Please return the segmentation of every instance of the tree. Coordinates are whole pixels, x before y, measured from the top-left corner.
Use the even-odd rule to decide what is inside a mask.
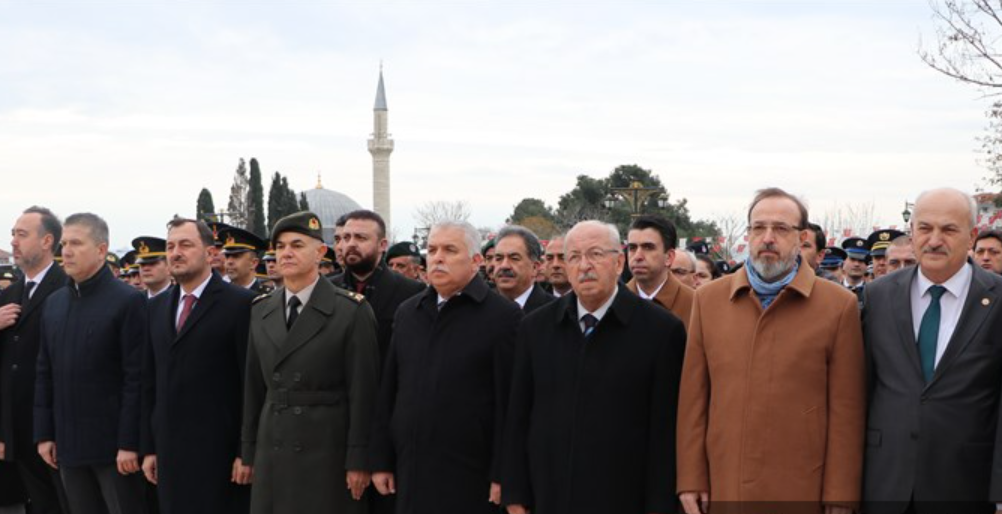
[[[248,198],[249,184],[245,160],[241,158],[235,173],[227,208],[230,218],[229,224],[242,228],[247,228],[250,220],[248,209]]]
[[[464,201],[429,201],[414,210],[414,215],[415,221],[419,227],[430,227],[435,224],[442,221],[468,221],[471,214],[468,204]]]
[[[867,202],[840,204],[834,204],[826,210],[820,220],[815,222],[823,228],[828,238],[834,238],[836,242],[840,241],[849,236],[867,237],[873,230],[876,224],[875,209],[874,202]]]
[[[196,210],[196,220],[210,220],[210,218],[214,219],[215,208],[211,193],[207,188],[203,188],[198,196]]]
[[[269,230],[283,217],[288,214],[285,208],[287,195],[283,186],[283,177],[277,170],[272,177],[268,195],[268,211],[267,222]]]
[[[269,230],[265,225],[265,208],[263,193],[262,179],[259,164],[255,157],[250,159],[250,169],[248,199],[248,230],[262,238],[267,236]]]
[[[719,257],[724,260],[731,261],[738,258],[743,254],[747,247],[747,222],[745,216],[739,213],[733,212],[716,217],[715,224],[719,229],[719,236],[724,241],[720,245],[720,250],[716,252]],[[745,244],[745,248],[741,248],[741,244]]]
[[[597,179],[583,175],[578,175],[576,187],[560,197],[556,215],[556,222],[560,228],[567,229],[575,223],[585,219],[597,219],[615,224],[620,229],[621,234],[625,234],[631,221],[631,207],[624,201],[619,201],[609,210],[602,203],[611,195],[613,187],[628,187],[634,182],[639,182],[646,187],[654,187],[658,189],[658,194],[652,195],[644,202],[641,209],[641,213],[663,215],[675,224],[680,237],[715,237],[718,233],[718,229],[712,221],[693,220],[689,212],[686,198],[672,203],[670,197],[660,179],[651,171],[636,165],[622,165],[614,169],[607,178]],[[658,204],[658,196],[666,197],[666,208],[660,208]]]
[[[561,232],[553,221],[543,216],[529,216],[520,220],[518,224],[530,230],[543,240],[547,240],[551,239]]]
[[[508,218],[508,222],[512,224],[523,224],[523,220],[530,217],[540,217],[552,222],[554,216],[551,210],[542,200],[534,198],[525,198],[518,203],[514,208],[512,215]]]
[[[300,194],[298,207],[300,211],[308,211],[310,208],[308,200],[306,196],[305,197],[305,192],[301,192]]]

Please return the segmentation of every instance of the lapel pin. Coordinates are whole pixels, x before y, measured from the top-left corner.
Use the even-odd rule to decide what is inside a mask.
[[[988,298],[984,298],[980,301],[983,306],[987,306],[990,304],[990,300]]]

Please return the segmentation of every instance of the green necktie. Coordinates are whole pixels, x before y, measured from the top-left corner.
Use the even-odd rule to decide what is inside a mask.
[[[927,384],[932,379],[934,372],[941,313],[940,299],[946,290],[943,286],[933,285],[928,290],[931,297],[931,301],[924,314],[920,325],[918,342],[922,371]]]

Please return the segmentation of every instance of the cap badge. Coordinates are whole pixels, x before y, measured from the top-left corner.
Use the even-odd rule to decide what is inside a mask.
[[[309,220],[308,225],[308,226],[310,230],[319,230],[320,228],[320,223],[318,219],[314,217]]]

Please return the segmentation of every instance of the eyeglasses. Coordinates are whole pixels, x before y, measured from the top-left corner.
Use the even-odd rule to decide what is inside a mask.
[[[609,254],[618,254],[620,250],[611,249],[593,248],[583,253],[579,252],[573,252],[567,255],[566,260],[569,264],[577,265],[584,259],[594,264],[600,262]]]
[[[771,229],[773,233],[778,237],[785,237],[800,229],[799,228],[785,223],[755,223],[749,227],[749,232],[755,236],[763,236]]]

